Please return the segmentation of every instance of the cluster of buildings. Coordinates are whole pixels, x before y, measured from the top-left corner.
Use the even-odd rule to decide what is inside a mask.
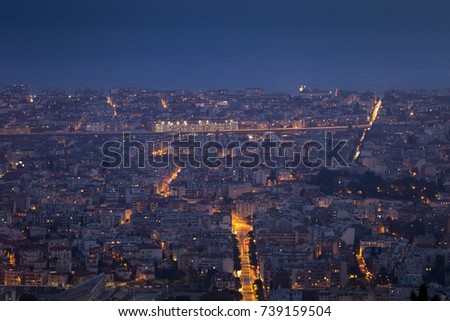
[[[261,90],[189,92],[185,91],[154,91],[142,89],[112,89],[108,95],[96,90],[80,90],[70,94],[59,91],[41,91],[34,94],[26,85],[14,85],[0,91],[0,293],[0,299],[15,300],[28,293],[43,299],[83,298],[107,300],[158,299],[198,299],[212,294],[241,299],[242,288],[251,288],[258,279],[267,300],[408,300],[421,284],[427,283],[429,298],[446,299],[450,296],[450,241],[449,114],[450,92],[388,91],[382,101],[382,105],[370,127],[357,127],[370,122],[377,96],[373,93],[330,92],[305,90],[296,95],[274,94]],[[232,141],[262,141],[266,135],[260,129],[287,128],[271,136],[274,140],[300,146],[309,141],[323,142],[325,132],[302,130],[302,128],[340,126],[333,139],[348,141],[341,153],[349,165],[313,169],[305,167],[286,168],[281,161],[270,167],[260,163],[251,168],[223,167],[178,168],[173,164],[163,167],[102,168],[102,145],[109,140],[122,141],[122,131],[132,132],[134,140],[157,141],[169,139],[172,132],[197,132],[200,141],[214,139],[225,145]],[[237,165],[246,155],[228,154]],[[139,151],[130,152],[132,165],[136,165]],[[240,277],[248,267],[240,264],[249,258],[250,270]],[[239,129],[257,129],[250,133]]]
[[[372,92],[360,94],[343,92],[305,91],[297,95],[267,93],[261,89],[249,89],[241,91],[229,91],[225,90],[194,92],[188,91],[156,91],[132,88],[112,88],[107,95],[103,90],[80,89],[71,94],[59,90],[44,90],[33,93],[28,85],[12,85],[0,91],[0,112],[2,116],[0,134],[4,135],[25,134],[30,133],[35,134],[107,133],[127,130],[136,132],[211,131],[236,131],[240,129],[296,128],[322,126],[365,124],[376,95]]]
[[[165,122],[155,123],[154,131],[158,133],[173,132],[214,132],[233,131],[237,131],[239,128],[239,123],[232,120],[218,123],[217,121],[211,122],[208,120],[200,120],[195,123],[188,123],[187,121]]]

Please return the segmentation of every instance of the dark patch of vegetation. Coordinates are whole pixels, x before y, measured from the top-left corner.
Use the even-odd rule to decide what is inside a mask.
[[[253,286],[255,290],[255,294],[258,301],[264,301],[265,299],[265,294],[262,281],[259,279],[254,282]]]

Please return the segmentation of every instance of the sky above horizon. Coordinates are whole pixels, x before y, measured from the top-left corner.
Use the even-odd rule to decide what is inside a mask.
[[[317,86],[332,86],[342,83],[351,87],[360,83],[367,88],[380,85],[404,87],[420,85],[450,87],[450,61],[450,1],[440,0],[380,0],[376,1],[286,0],[271,1],[239,0],[217,1],[195,0],[190,1],[172,0],[157,1],[141,0],[0,0],[0,79],[0,86],[17,81],[31,82],[34,87],[42,87],[59,85],[70,87],[97,85],[101,87],[124,85],[197,88],[211,85],[224,87],[259,86],[282,90],[301,81]],[[348,71],[347,78],[342,76]]]
[[[358,29],[365,31],[386,28],[395,31],[409,31],[438,30],[447,31],[450,26],[450,2],[443,0],[376,0],[359,1],[351,0],[279,0],[275,1],[259,0],[229,0],[225,1],[197,0],[167,0],[161,1],[133,0],[1,0],[0,25],[2,29],[17,30],[46,30],[55,28],[68,29],[127,29],[152,27],[173,29],[220,28],[282,28],[287,26],[329,28],[347,31]]]

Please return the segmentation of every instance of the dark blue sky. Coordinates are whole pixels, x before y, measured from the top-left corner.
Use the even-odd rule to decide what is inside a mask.
[[[58,86],[68,88],[83,86],[106,87],[128,85],[164,88],[187,88],[260,86],[275,90],[289,90],[302,82],[320,87],[336,86],[369,88],[402,87],[450,87],[450,1],[442,0],[358,0],[309,0],[279,0],[275,1],[235,0],[220,1],[188,0],[0,0],[0,86],[13,82],[28,82],[37,88]]]
[[[356,29],[369,30],[384,29],[418,31],[425,29],[432,31],[450,29],[450,2],[445,0],[358,0],[272,0],[232,0],[222,1],[200,0],[164,0],[158,1],[146,0],[1,0],[0,23],[1,28],[14,31],[28,29],[47,30],[51,28],[60,28],[66,30],[73,30],[80,27],[99,30],[112,29],[168,28],[172,29],[225,28],[260,28],[313,27],[335,30],[348,31]]]

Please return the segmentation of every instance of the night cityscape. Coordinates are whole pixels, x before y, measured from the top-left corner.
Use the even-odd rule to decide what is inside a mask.
[[[319,32],[303,37],[301,46],[314,49],[308,54],[293,45],[290,52],[288,46],[255,41],[263,34],[274,41],[294,40],[267,33],[312,29],[316,20],[292,15],[281,6],[270,14],[271,6],[263,1],[260,8],[235,3],[223,9],[205,4],[156,5],[134,0],[127,10],[116,0],[100,15],[99,4],[62,5],[49,0],[44,7],[5,2],[0,18],[0,301],[99,301],[446,301],[450,299],[450,74],[449,21],[438,13],[413,23],[404,17],[419,17],[424,1],[411,1],[411,6],[382,3],[389,9],[383,26],[368,26],[358,17],[351,26],[344,21],[346,16],[359,17],[367,11],[358,5],[335,7],[342,20],[311,3],[302,8],[320,18]],[[327,52],[330,65],[317,66],[317,76],[307,72],[321,56],[316,52]],[[376,34],[380,30],[381,45],[363,41],[364,33]],[[337,31],[320,45],[311,40],[326,31]],[[23,50],[28,36],[43,42]],[[381,73],[360,67],[367,51],[374,55],[363,62]],[[89,46],[91,37],[102,38],[97,49]],[[160,46],[142,42],[163,39]],[[227,18],[239,7],[234,23]],[[123,20],[113,16],[124,9]],[[217,34],[209,39],[204,30]],[[174,83],[163,77],[168,72]],[[439,11],[450,12],[444,4]]]

